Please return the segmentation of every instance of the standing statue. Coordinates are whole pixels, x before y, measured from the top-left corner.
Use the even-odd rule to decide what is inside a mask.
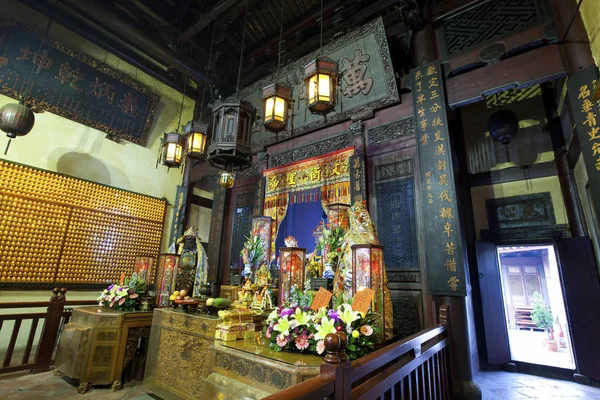
[[[352,251],[351,247],[356,244],[379,244],[376,234],[374,224],[367,209],[364,200],[356,203],[350,208],[349,217],[350,226],[342,241],[341,249],[342,253],[334,279],[334,295],[338,296],[341,294],[350,294],[352,289]],[[385,331],[384,340],[391,340],[393,336],[393,315],[391,298],[389,290],[387,286],[387,278],[384,265],[383,275],[384,279],[384,283]],[[377,313],[378,310],[371,310]]]
[[[177,279],[177,289],[192,289],[192,297],[200,297],[202,286],[207,284],[208,270],[208,263],[206,253],[201,243],[200,238],[194,228],[190,227],[184,233],[182,237],[178,239],[177,243],[179,247],[178,252],[180,255],[180,272]]]

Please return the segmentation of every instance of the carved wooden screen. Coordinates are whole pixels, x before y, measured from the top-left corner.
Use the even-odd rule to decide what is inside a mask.
[[[253,207],[255,192],[249,192],[236,195],[234,199],[234,207],[231,214],[233,219],[232,231],[229,261],[230,264],[239,267],[240,253],[248,236],[249,236],[252,226]]]
[[[135,256],[142,255],[157,257],[161,243],[166,205],[164,200],[134,193],[55,173],[18,164],[0,161],[0,287],[25,286],[38,287],[44,284],[65,284],[71,289],[78,286],[100,286],[118,280],[121,273],[132,274]]]
[[[371,200],[370,209],[375,220],[380,243],[384,246],[384,254],[394,314],[394,335],[401,339],[422,330],[424,316],[423,275],[419,258],[416,196],[418,196],[414,174],[414,152],[411,148],[402,155],[388,154],[373,157],[369,163]]]

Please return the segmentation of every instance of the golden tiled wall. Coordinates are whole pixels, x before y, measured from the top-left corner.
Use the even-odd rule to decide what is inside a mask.
[[[163,200],[133,193],[58,174],[0,160],[0,282],[31,283],[73,283],[102,284],[117,280],[122,272],[129,276],[133,269],[135,255],[157,256],[160,248],[166,204]]]

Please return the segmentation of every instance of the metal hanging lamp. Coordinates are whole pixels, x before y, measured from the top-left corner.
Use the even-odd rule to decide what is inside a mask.
[[[222,186],[233,185],[233,177],[234,171],[244,169],[250,165],[252,156],[251,145],[251,131],[256,112],[251,103],[240,99],[239,93],[243,61],[244,45],[246,33],[248,12],[248,1],[246,1],[246,9],[242,39],[238,77],[235,95],[224,100],[218,99],[213,106],[213,129],[211,143],[208,149],[207,158],[211,165],[225,171],[220,174],[222,178],[224,174],[227,179],[223,183],[227,181],[227,185],[220,184]]]
[[[288,122],[291,99],[291,89],[288,85],[281,83],[273,83],[263,88],[262,96],[263,110],[263,124],[266,130],[275,133],[286,130]],[[278,61],[276,75],[279,71],[281,62],[281,48],[283,29],[283,2],[281,2],[280,25],[280,33],[278,51]]]
[[[304,68],[305,96],[307,108],[314,114],[326,115],[335,109],[336,102],[336,97],[338,80],[337,63],[332,59],[327,57],[317,56],[307,64]],[[320,50],[322,49],[323,39],[323,0],[321,0],[321,12],[320,25],[321,29],[320,40]]]

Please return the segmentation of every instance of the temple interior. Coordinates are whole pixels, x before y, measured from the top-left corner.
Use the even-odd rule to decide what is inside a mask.
[[[600,0],[3,0],[0,4],[0,356],[0,399],[123,399],[144,400],[459,399],[600,398],[600,70]]]

